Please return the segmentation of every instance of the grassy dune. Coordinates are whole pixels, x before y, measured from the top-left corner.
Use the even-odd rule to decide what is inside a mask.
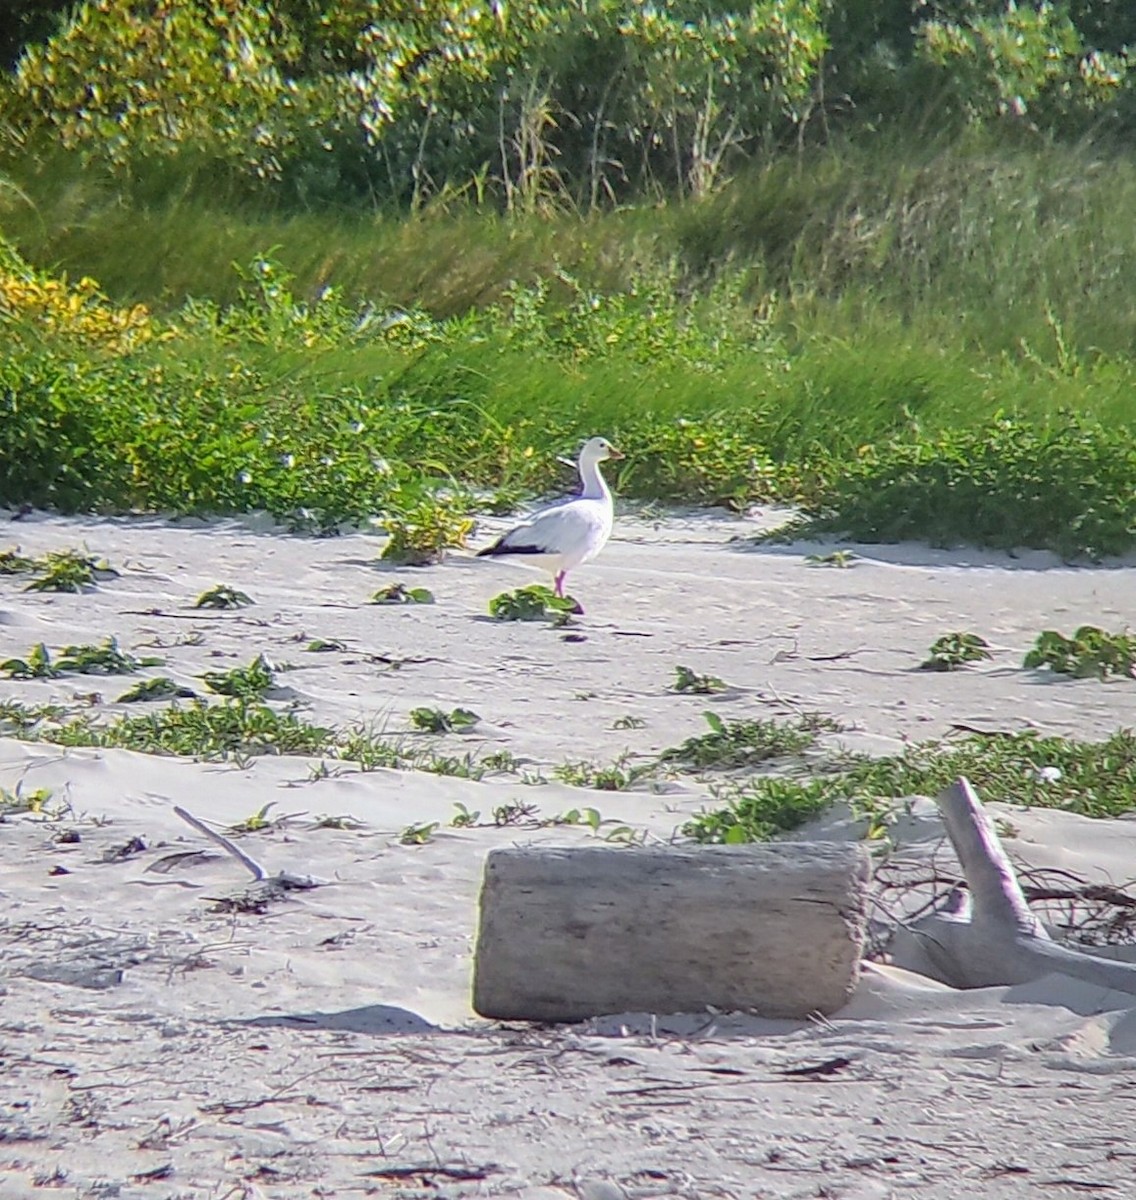
[[[248,211],[191,178],[151,179],[117,190],[56,157],[8,165],[0,229],[37,268],[97,278],[113,304],[146,303],[164,335],[114,357],[24,323],[1,380],[20,403],[0,440],[14,461],[0,498],[70,507],[311,510],[331,519],[413,507],[436,485],[500,488],[502,504],[555,482],[554,455],[599,429],[629,444],[631,459],[619,483],[625,494],[676,500],[796,499],[827,525],[859,536],[1048,546],[1070,555],[1116,553],[1136,542],[1134,339],[1136,335],[1136,226],[1117,215],[1136,209],[1136,168],[1129,160],[1070,147],[997,148],[974,140],[936,146],[846,146],[777,161],[706,200],[579,217],[511,218],[441,205],[411,219],[356,213]]]

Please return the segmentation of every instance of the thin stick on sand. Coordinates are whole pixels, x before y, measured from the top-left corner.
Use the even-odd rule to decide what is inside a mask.
[[[240,863],[252,874],[254,882],[266,882],[289,890],[305,890],[321,886],[325,881],[318,880],[311,876],[301,876],[282,871],[270,876],[262,865],[242,850],[230,839],[210,828],[202,821],[180,806],[175,805],[173,810],[177,815],[210,840],[216,843]]]

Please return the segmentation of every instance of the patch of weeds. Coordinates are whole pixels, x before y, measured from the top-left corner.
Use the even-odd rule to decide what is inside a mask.
[[[484,769],[477,759],[471,754],[460,756],[449,756],[431,755],[414,759],[408,764],[412,767],[430,773],[446,776],[480,781],[484,774]]]
[[[939,672],[956,670],[968,664],[990,660],[989,644],[978,635],[967,632],[954,632],[940,637],[931,645],[928,658],[920,664],[920,669]]]
[[[647,725],[645,720],[633,715],[627,714],[615,719],[611,727],[614,730],[627,730],[644,728]]]
[[[812,554],[805,556],[805,562],[811,566],[822,567],[848,568],[856,562],[860,557],[854,552],[839,549],[826,554]]]
[[[253,833],[266,831],[277,827],[289,818],[283,817],[269,818],[268,814],[276,802],[270,801],[245,819],[228,827],[228,833]]]
[[[280,713],[266,705],[236,700],[212,705],[196,699],[184,707],[175,703],[155,713],[139,716],[121,716],[102,726],[82,718],[38,731],[39,739],[57,744],[117,747],[141,752],[220,760],[270,754],[321,754],[334,745],[334,733],[330,729],[306,723],[289,713]]]
[[[605,791],[623,791],[653,772],[654,765],[628,766],[630,755],[625,753],[608,765],[603,766],[585,761],[563,763],[554,768],[553,774],[558,779],[570,785]]]
[[[360,829],[364,826],[361,821],[349,815],[330,815],[322,814],[314,818],[311,828],[318,829],[343,830],[352,831]]]
[[[501,593],[491,599],[488,608],[489,614],[497,620],[508,621],[536,621],[549,620],[559,626],[568,624],[573,614],[582,611],[579,604],[572,596],[557,596],[551,588],[541,584],[532,584],[507,592]]]
[[[1023,664],[1025,668],[1049,667],[1053,672],[1077,678],[1094,677],[1103,680],[1113,676],[1136,678],[1136,635],[1128,633],[1109,633],[1095,626],[1085,625],[1077,629],[1070,638],[1056,631],[1045,631],[1038,637],[1034,647],[1026,654]]]
[[[997,801],[1030,806],[1057,808],[1097,817],[1120,815],[1136,807],[1136,733],[1123,729],[1101,743],[1041,736],[1032,731],[1018,734],[973,735],[958,741],[924,743],[908,747],[900,755],[874,759],[862,757],[847,760],[842,769],[805,779],[764,776],[717,790],[722,807],[698,814],[683,826],[683,834],[702,842],[739,842],[765,840],[796,828],[840,800],[878,832],[884,822],[883,815],[890,804],[913,795],[936,795],[961,775],[968,777],[986,803]]]
[[[380,555],[383,560],[409,566],[433,565],[442,561],[447,548],[464,548],[468,536],[474,525],[473,519],[454,511],[447,501],[436,499],[427,499],[403,511],[383,518],[389,541]]]
[[[513,753],[506,749],[501,749],[485,755],[481,760],[481,765],[488,771],[494,771],[510,773],[516,773],[520,767],[520,762]]]
[[[865,542],[896,542],[915,538],[942,546],[961,544],[1049,549],[1065,557],[1085,556],[1094,559],[1127,551],[1136,541],[1136,495],[1132,488],[1133,441],[1130,429],[1062,411],[1058,419],[1041,423],[1001,417],[979,427],[949,429],[931,437],[906,431],[851,458],[832,474],[813,508],[810,534],[833,532]]]
[[[435,600],[433,593],[425,587],[408,587],[401,583],[395,582],[378,589],[372,595],[370,603],[380,605],[429,604],[433,604]]]
[[[454,806],[456,811],[449,824],[455,828],[470,828],[477,825],[481,816],[480,811],[472,811],[464,804],[456,801]]]
[[[273,669],[261,653],[246,666],[234,668],[225,672],[205,672],[202,677],[207,687],[215,693],[243,700],[261,700],[276,683]]]
[[[492,813],[494,824],[499,827],[511,826],[525,823],[533,820],[539,810],[537,805],[521,801],[511,801],[494,808]]]
[[[86,674],[109,675],[131,674],[142,668],[162,665],[165,661],[161,657],[147,656],[139,658],[120,650],[115,637],[109,637],[100,645],[87,645],[67,646],[61,649],[57,665],[62,671]]]
[[[676,763],[695,770],[716,769],[722,770],[750,766],[776,758],[798,754],[816,742],[816,730],[802,722],[792,725],[774,720],[758,720],[727,722],[715,713],[707,711],[703,713],[710,732],[687,739],[681,745],[664,750],[660,757],[661,762]]]
[[[100,580],[119,575],[118,571],[107,562],[73,550],[50,552],[34,565],[41,573],[26,586],[25,591],[81,593],[93,589]]]
[[[0,732],[10,732],[19,735],[27,734],[43,721],[57,721],[67,715],[67,709],[59,705],[40,705],[28,706],[16,701],[0,701]]]
[[[342,760],[356,763],[362,771],[368,771],[380,768],[401,769],[411,765],[412,757],[397,743],[356,726],[340,736],[336,748],[338,757]]]
[[[0,664],[0,670],[6,671],[11,679],[55,678],[68,673],[111,675],[135,673],[138,669],[161,664],[165,660],[153,657],[137,658],[119,649],[116,639],[109,636],[102,645],[76,645],[63,647],[59,652],[60,657],[53,661],[44,643],[36,644],[25,659],[12,659]]]
[[[218,584],[200,594],[194,604],[194,608],[233,609],[253,605],[254,601],[247,594],[228,585]]]
[[[400,844],[415,846],[427,844],[432,840],[434,833],[439,829],[439,822],[428,822],[430,823],[413,824],[409,825],[402,830],[399,837]]]
[[[13,658],[0,663],[0,669],[8,674],[8,678],[25,680],[57,678],[63,673],[59,666],[52,661],[51,655],[42,641],[32,648],[25,659]]]
[[[582,825],[589,827],[593,833],[598,833],[602,820],[602,816],[599,810],[593,807],[586,807],[582,809],[572,808],[552,818],[552,825],[569,825],[573,826]]]
[[[703,694],[710,694],[722,692],[728,690],[728,685],[719,677],[708,674],[698,674],[688,667],[679,665],[675,669],[676,678],[673,685],[673,690],[680,693]]]
[[[411,709],[410,716],[411,725],[416,729],[432,733],[464,732],[473,728],[480,720],[480,716],[471,710],[459,707],[447,713],[441,709],[425,707]]]
[[[196,694],[190,689],[178,684],[168,677],[160,676],[138,682],[117,698],[117,703],[146,703],[178,698],[192,699]]]
[[[304,649],[308,652],[316,653],[339,652],[344,652],[348,649],[345,643],[335,640],[317,638],[310,641]]]
[[[603,840],[611,843],[627,845],[640,844],[646,840],[646,830],[637,831],[627,825],[618,825],[603,835]]]
[[[0,786],[0,815],[6,816],[22,814],[45,815],[45,807],[54,794],[47,788],[39,788],[32,791],[24,791],[22,781],[11,791]]]
[[[19,554],[19,546],[0,552],[0,575],[29,574],[36,566],[36,561]]]

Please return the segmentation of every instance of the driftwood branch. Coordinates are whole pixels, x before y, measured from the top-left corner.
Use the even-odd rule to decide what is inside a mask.
[[[936,798],[944,824],[967,882],[969,901],[911,922],[900,931],[892,943],[893,962],[962,988],[1022,984],[1056,972],[1103,988],[1136,994],[1136,964],[1117,962],[1059,945],[1050,939],[1039,919],[1031,912],[1016,875],[988,815],[967,779],[959,779]]]
[[[242,850],[230,839],[210,828],[202,821],[180,806],[175,805],[173,812],[199,832],[218,845],[249,871],[256,883],[267,883],[284,890],[307,890],[320,886],[326,882],[307,875],[296,875],[289,872],[282,871],[270,876],[264,866]]]

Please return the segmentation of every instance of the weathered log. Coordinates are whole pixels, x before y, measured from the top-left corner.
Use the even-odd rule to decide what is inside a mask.
[[[961,895],[953,908],[913,922],[898,933],[890,948],[893,962],[959,988],[1022,984],[1056,972],[1108,989],[1136,994],[1136,964],[1117,962],[1059,945],[1050,939],[1039,921],[1030,911],[1015,874],[988,815],[967,779],[961,778],[935,798],[968,886],[969,900]]]
[[[674,1013],[718,1009],[754,1011],[764,1016],[797,1018],[838,1010],[855,991],[865,931],[869,866],[866,849],[852,844],[779,843],[766,845],[614,848],[604,846],[499,848],[489,852],[485,866],[474,967],[473,1006],[480,1015],[501,1019],[567,1021],[622,1012]]]

